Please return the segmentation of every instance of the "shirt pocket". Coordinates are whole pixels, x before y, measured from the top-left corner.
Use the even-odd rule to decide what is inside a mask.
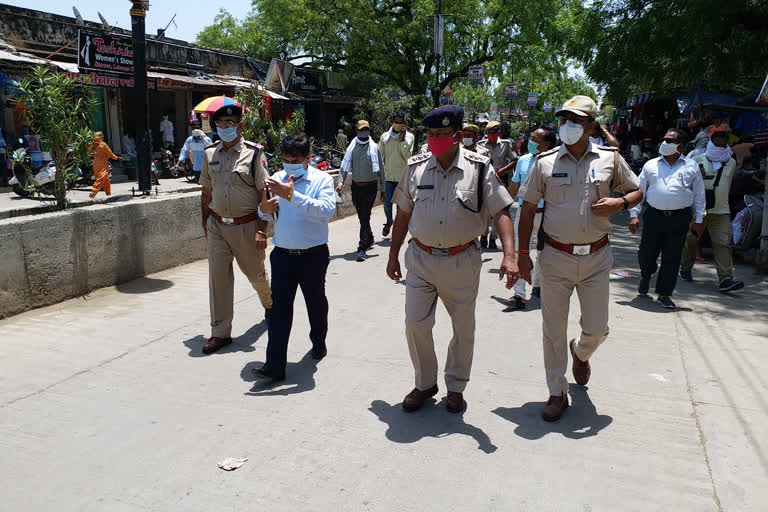
[[[435,192],[434,188],[417,188],[414,197],[414,211],[418,211],[420,214],[425,215],[431,207],[434,202]]]
[[[471,215],[475,215],[479,213],[479,203],[476,190],[465,189],[461,188],[456,188],[452,207],[457,211],[459,215],[466,214]]]
[[[570,188],[571,182],[570,173],[565,176],[552,176],[549,181],[545,195],[545,201],[555,204],[561,204],[565,202],[567,198],[567,193]]]
[[[594,178],[592,175],[592,170],[588,175],[588,182],[590,202],[595,202],[602,198],[611,197],[612,193],[611,186],[613,175],[612,170],[595,170]]]

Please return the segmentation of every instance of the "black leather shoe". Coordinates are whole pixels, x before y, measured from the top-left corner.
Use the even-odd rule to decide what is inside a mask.
[[[541,293],[540,288],[539,286],[534,286],[532,289],[532,296],[538,297],[539,298],[541,297]]]
[[[312,358],[315,360],[322,360],[327,354],[327,347],[324,343],[322,346],[312,348]]]
[[[273,381],[281,381],[285,379],[285,370],[278,370],[262,366],[261,368],[253,370],[254,376],[261,379],[270,379]]]

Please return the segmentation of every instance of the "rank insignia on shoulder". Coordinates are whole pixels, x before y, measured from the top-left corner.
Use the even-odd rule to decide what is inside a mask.
[[[617,151],[620,149],[612,146],[597,146],[600,150],[613,151]]]
[[[421,154],[415,155],[408,159],[407,165],[411,165],[420,163],[425,161],[431,158],[432,154],[430,153],[425,153]]]
[[[464,154],[465,158],[470,161],[485,164],[491,160],[488,157],[475,152],[470,151],[466,151]]]
[[[219,144],[218,140],[217,142],[212,143],[212,144],[205,147],[205,149],[216,148]]]
[[[551,149],[537,155],[535,157],[540,158],[554,154],[559,151],[559,146],[556,147]]]

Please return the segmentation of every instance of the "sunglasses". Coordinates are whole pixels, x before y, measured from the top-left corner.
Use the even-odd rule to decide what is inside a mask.
[[[679,144],[679,143],[678,139],[674,138],[662,138],[663,142],[668,143],[670,143]]]

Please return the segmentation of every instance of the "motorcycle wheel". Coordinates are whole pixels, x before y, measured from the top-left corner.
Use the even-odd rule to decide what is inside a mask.
[[[53,183],[46,183],[40,187],[41,192],[44,194],[53,196],[54,194],[55,196],[55,187]]]
[[[13,184],[12,188],[15,193],[21,197],[26,197],[30,196],[31,193],[22,187],[18,184]]]
[[[192,170],[186,169],[185,172],[185,177],[188,183],[189,182],[194,182],[195,176],[194,177],[194,173]]]

